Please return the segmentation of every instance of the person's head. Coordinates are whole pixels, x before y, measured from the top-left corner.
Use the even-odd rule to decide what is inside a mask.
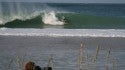
[[[33,70],[35,66],[35,63],[30,61],[28,62],[27,62],[25,66],[25,70]]]

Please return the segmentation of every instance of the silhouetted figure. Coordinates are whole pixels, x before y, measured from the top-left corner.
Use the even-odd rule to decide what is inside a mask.
[[[30,61],[28,62],[27,62],[25,66],[25,70],[33,70],[35,66],[35,63]]]
[[[42,70],[40,66],[36,66],[35,65],[34,70]]]
[[[27,62],[25,66],[25,70],[47,70],[52,70],[52,67],[44,67],[41,69],[41,67],[40,66],[36,66],[34,62],[28,61],[30,62]]]
[[[44,67],[44,70],[52,70],[52,67]]]
[[[68,23],[68,19],[66,17],[62,16],[61,21],[65,23]]]

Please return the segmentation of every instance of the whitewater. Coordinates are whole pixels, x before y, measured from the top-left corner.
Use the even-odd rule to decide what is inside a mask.
[[[49,28],[45,29],[41,29],[27,28],[29,29],[25,28],[25,29],[20,28],[16,29],[18,28],[11,29],[13,28],[0,28],[0,35],[9,36],[44,36],[57,37],[66,36],[70,36],[75,37],[73,36],[86,37],[125,37],[125,30],[120,29],[114,30],[116,29],[53,29]]]
[[[46,24],[55,25],[64,25],[66,23],[62,21],[61,21],[56,17],[56,13],[53,11],[51,11],[47,13],[45,11],[44,13],[42,21]]]

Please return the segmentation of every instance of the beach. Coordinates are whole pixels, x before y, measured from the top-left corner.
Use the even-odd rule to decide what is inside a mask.
[[[62,37],[58,37],[40,36],[0,36],[0,68],[3,70],[5,70],[10,62],[11,58],[12,59],[15,61],[11,64],[10,68],[14,70],[18,69],[18,66],[16,66],[16,56],[19,56],[22,60],[23,58],[24,64],[28,61],[33,61],[40,66],[46,66],[50,55],[53,55],[54,69],[57,70],[64,70],[62,69],[69,70],[74,70],[78,69],[78,57],[80,45],[82,42],[84,46],[83,51],[83,57],[85,58],[87,52],[85,50],[87,47],[88,51],[89,59],[92,58],[96,50],[96,47],[99,46],[100,48],[99,54],[98,55],[97,64],[93,64],[90,60],[89,62],[90,66],[90,69],[94,69],[96,68],[99,70],[104,70],[105,68],[105,64],[106,54],[108,50],[109,47],[111,47],[110,60],[114,59],[113,58],[118,60],[117,62],[118,66],[118,70],[124,70],[125,66],[124,62],[125,56],[124,57],[125,51],[125,38],[115,37],[117,38],[109,37],[65,37],[67,36]],[[109,69],[112,69],[112,61],[109,61]],[[87,64],[83,63],[83,69],[86,69],[85,65]]]

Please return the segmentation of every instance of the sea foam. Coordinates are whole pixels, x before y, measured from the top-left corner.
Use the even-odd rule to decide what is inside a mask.
[[[24,29],[18,28],[0,28],[0,35],[7,36],[45,36],[58,37],[65,36],[69,36],[74,37],[72,36],[87,37],[125,37],[125,30],[120,29],[114,30],[116,29],[40,29],[28,28]]]
[[[44,12],[44,14],[42,20],[45,24],[56,25],[64,25],[65,23],[61,21],[58,21],[60,20],[56,17],[56,13],[53,11],[49,11],[51,12]]]

